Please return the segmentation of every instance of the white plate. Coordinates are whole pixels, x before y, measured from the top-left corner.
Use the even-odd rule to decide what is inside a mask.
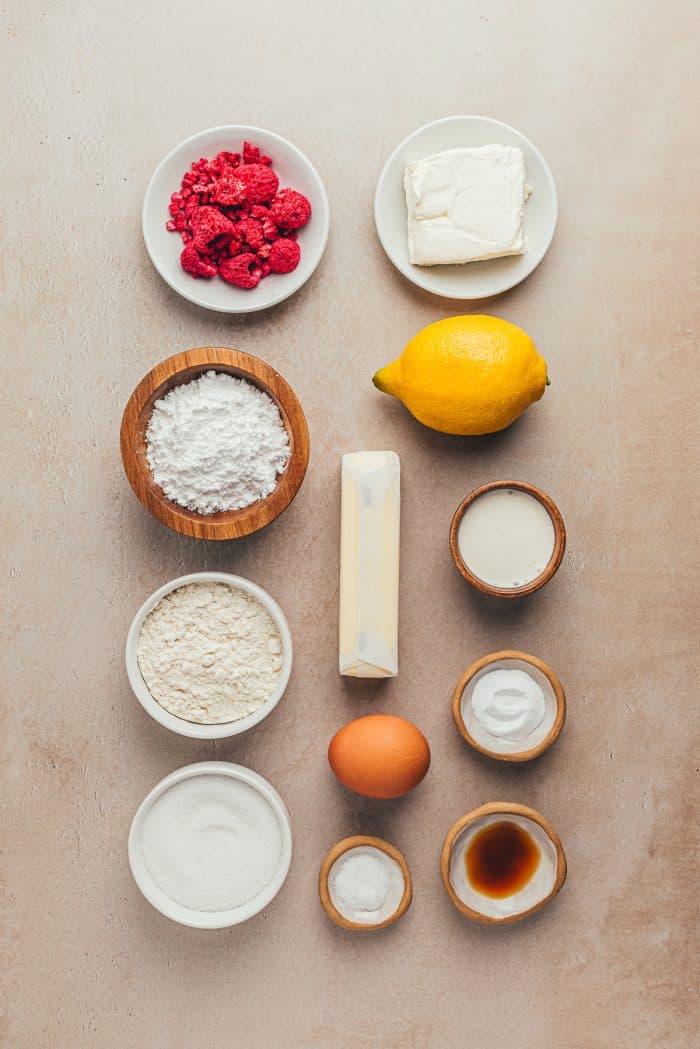
[[[379,177],[375,197],[375,222],[380,241],[393,264],[414,284],[437,295],[464,300],[485,298],[508,290],[527,277],[543,258],[552,240],[557,220],[557,198],[553,177],[543,157],[532,143],[514,128],[490,118],[475,116],[455,116],[438,120],[420,128],[405,139],[390,156]],[[408,163],[447,149],[494,144],[520,146],[525,156],[526,182],[533,189],[525,207],[525,229],[529,244],[524,255],[458,265],[421,267],[410,264],[408,251],[407,214],[403,184],[404,169]]]
[[[288,141],[274,133],[257,127],[242,125],[228,125],[205,130],[182,142],[161,161],[148,184],[143,203],[142,222],[145,244],[155,268],[173,290],[195,304],[220,312],[239,313],[258,311],[275,305],[292,295],[311,277],[323,256],[329,233],[329,207],[327,195],[319,174],[305,155]],[[244,139],[249,141],[271,157],[282,188],[290,187],[304,194],[311,202],[312,214],[308,224],[298,232],[301,260],[295,270],[287,274],[271,274],[250,290],[239,289],[216,277],[210,279],[196,278],[183,270],[179,261],[183,246],[180,234],[166,230],[165,224],[171,217],[168,210],[171,194],[180,189],[182,177],[192,163],[202,157],[212,159],[222,150],[240,153]]]
[[[125,653],[127,674],[134,694],[146,712],[163,726],[180,735],[200,739],[222,739],[243,733],[266,718],[279,702],[287,686],[291,672],[293,659],[292,639],[287,621],[279,605],[265,590],[249,580],[233,574],[217,572],[200,572],[179,577],[163,585],[146,600],[134,617],[127,636]],[[232,722],[205,724],[190,722],[171,713],[161,706],[151,694],[142,676],[138,661],[138,642],[142,626],[147,616],[164,596],[183,586],[193,583],[220,583],[241,589],[258,599],[269,613],[280,631],[283,647],[283,663],[275,689],[264,703],[252,713]]]
[[[268,905],[281,889],[290,868],[292,855],[292,834],[289,813],[281,797],[268,781],[251,769],[232,763],[211,761],[192,764],[174,771],[158,783],[145,798],[136,813],[131,825],[128,842],[129,862],[135,882],[142,894],[153,907],[168,918],[186,926],[211,929],[229,927],[250,919]],[[257,791],[273,810],[279,823],[282,841],[282,851],[278,868],[274,876],[261,892],[252,899],[236,908],[215,912],[193,910],[176,902],[157,885],[146,866],[141,847],[141,835],[145,817],[156,800],[171,787],[185,779],[209,774],[228,776],[243,782]]]

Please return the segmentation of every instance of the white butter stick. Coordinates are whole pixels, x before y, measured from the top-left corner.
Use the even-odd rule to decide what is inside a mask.
[[[342,457],[341,486],[340,614],[339,629],[339,670],[342,675],[363,678],[381,678],[397,676],[398,670],[398,611],[400,500],[400,460],[396,453],[388,451],[348,453]]]

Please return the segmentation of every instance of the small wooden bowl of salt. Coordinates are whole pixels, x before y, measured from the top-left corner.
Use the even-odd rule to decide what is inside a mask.
[[[122,417],[120,444],[125,473],[135,493],[147,510],[169,528],[192,537],[214,540],[225,540],[251,535],[278,517],[294,499],[305,476],[309,455],[309,434],[304,412],[295,393],[283,377],[264,361],[239,350],[217,347],[202,347],[176,354],[153,368],[133,391]],[[174,391],[200,380],[209,382],[209,372],[242,380],[267,397],[247,398],[243,407],[258,413],[253,421],[257,433],[266,425],[273,427],[272,436],[276,442],[276,460],[279,466],[271,492],[260,496],[248,479],[246,493],[239,496],[235,491],[235,462],[232,454],[218,454],[214,444],[207,448],[207,404],[204,412],[190,411],[187,435],[169,432],[177,423],[177,407],[163,400]],[[253,498],[243,506],[204,512],[196,507],[207,504],[217,506],[218,492],[206,492],[205,469],[195,462],[187,475],[184,464],[166,457],[176,455],[179,442],[189,458],[199,439],[203,442],[203,462],[211,461],[215,481],[223,475],[228,501],[239,502]],[[150,427],[156,404],[162,445],[166,462],[159,476],[168,490],[168,495],[154,477]],[[182,503],[177,501],[179,468],[195,487],[193,497],[187,490]],[[250,463],[244,463],[240,475],[250,476]],[[267,476],[276,466],[266,463]],[[200,427],[201,432],[190,433],[189,427]],[[281,426],[287,434],[288,449],[282,435]],[[246,450],[248,455],[255,455],[255,448]],[[241,393],[249,394],[247,387],[240,387]],[[278,409],[279,421],[271,406]]]
[[[326,913],[334,923],[344,929],[356,931],[374,931],[385,928],[397,921],[409,908],[412,898],[412,882],[410,872],[403,854],[393,845],[382,839],[365,835],[357,835],[342,840],[332,848],[322,863],[319,876],[319,898]]]

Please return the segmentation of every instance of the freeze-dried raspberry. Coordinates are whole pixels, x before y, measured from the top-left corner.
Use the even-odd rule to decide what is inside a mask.
[[[215,276],[217,272],[216,266],[212,265],[209,260],[201,257],[193,244],[188,244],[183,250],[180,257],[181,266],[187,272],[196,277],[204,277],[209,278]]]
[[[182,177],[180,188],[170,195],[166,229],[180,234],[184,247],[180,256],[183,269],[197,277],[211,277],[217,273],[228,282],[242,288],[252,288],[271,272],[283,273],[292,271],[299,262],[300,250],[296,242],[297,232],[311,216],[311,205],[303,195],[291,189],[279,190],[279,181],[269,156],[263,155],[257,146],[245,141],[241,154],[222,150],[212,160],[202,157],[194,161]]]
[[[272,241],[277,240],[280,235],[278,228],[272,220],[268,217],[263,222],[263,235],[267,241]]]
[[[288,238],[280,238],[271,245],[269,257],[268,261],[271,272],[278,273],[288,273],[295,269],[299,262],[301,253],[299,246],[295,241]]]
[[[205,253],[233,235],[235,231],[233,223],[216,208],[211,206],[199,207],[192,213],[190,221],[191,228],[194,235],[194,244],[198,251]]]
[[[246,185],[241,178],[235,175],[225,175],[217,180],[213,185],[211,192],[211,202],[230,207],[241,205],[246,199],[247,192]]]
[[[243,253],[233,258],[224,260],[219,267],[219,275],[227,282],[243,289],[250,289],[256,287],[262,276],[262,271],[259,261],[253,253]]]
[[[306,197],[293,189],[286,188],[279,191],[273,202],[270,211],[270,219],[275,222],[278,227],[285,230],[295,230],[305,225],[309,220],[311,213],[311,205]]]
[[[271,201],[276,194],[279,184],[279,180],[272,168],[256,163],[251,163],[238,169],[236,175],[244,183],[246,190],[246,200],[251,204],[262,204]]]
[[[210,170],[216,173],[222,174],[240,165],[241,161],[241,157],[240,153],[234,153],[227,151],[221,151],[209,165]]]
[[[263,227],[260,221],[251,217],[243,219],[237,223],[235,228],[237,237],[242,238],[252,251],[256,252],[263,245]]]
[[[245,164],[251,164],[258,163],[260,159],[260,151],[259,147],[252,145],[249,141],[244,141],[242,157]]]

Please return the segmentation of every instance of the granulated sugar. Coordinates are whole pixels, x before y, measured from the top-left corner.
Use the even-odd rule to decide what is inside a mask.
[[[283,846],[279,820],[269,802],[253,786],[224,775],[203,774],[189,777],[169,787],[154,803],[143,821],[140,846],[146,867],[152,879],[164,894],[182,906],[197,911],[218,912],[242,906],[264,891],[278,869]]]
[[[266,393],[248,381],[227,374],[211,371],[190,382],[175,388],[154,404],[146,434],[148,463],[154,479],[168,498],[182,506],[202,514],[241,509],[271,494],[288,463],[290,454],[289,438],[277,405]]]

